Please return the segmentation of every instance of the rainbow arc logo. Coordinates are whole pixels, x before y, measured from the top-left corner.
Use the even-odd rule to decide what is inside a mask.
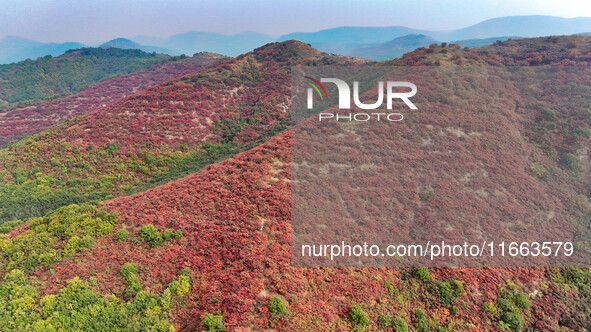
[[[313,82],[305,82],[309,85],[316,90],[322,101],[325,96],[327,100],[328,98],[327,93],[324,87],[321,82],[311,77],[307,76],[304,77],[309,80]],[[320,90],[321,88],[324,94],[324,97]]]

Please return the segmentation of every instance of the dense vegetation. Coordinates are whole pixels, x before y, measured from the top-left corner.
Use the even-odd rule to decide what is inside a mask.
[[[260,144],[289,126],[289,65],[321,61],[328,57],[307,47],[301,54],[285,46],[263,48],[252,54],[228,61],[209,70],[181,77],[127,98],[110,106],[99,108],[88,114],[60,124],[40,134],[13,144],[0,153],[0,221],[38,216],[61,206],[97,199],[101,200],[137,192],[174,180]]]
[[[102,294],[98,292],[98,281],[93,276],[85,280],[75,277],[65,282],[56,294],[42,295],[43,283],[30,273],[36,269],[55,271],[51,268],[54,264],[71,262],[78,254],[90,251],[95,241],[111,233],[116,219],[116,214],[96,210],[96,204],[74,205],[60,208],[43,217],[29,221],[28,231],[10,236],[0,235],[0,270],[3,276],[0,286],[0,330],[6,331],[73,330],[159,331],[166,332],[175,330],[167,320],[168,314],[175,298],[185,295],[189,286],[187,277],[182,275],[167,288],[158,294],[143,290],[138,277],[138,266],[133,263],[126,263],[121,267],[119,275],[125,282],[125,290],[119,297],[113,294]]]
[[[37,60],[27,60],[12,64],[0,65],[0,109],[10,107],[20,103],[30,103],[36,101],[50,99],[72,94],[83,90],[105,79],[146,69],[155,64],[165,62],[170,57],[151,53],[147,53],[137,50],[127,50],[112,48],[107,49],[97,48],[84,48],[75,50],[71,50],[59,57],[46,56]]]
[[[267,46],[200,73],[173,80],[19,142],[0,152],[0,211],[5,222],[0,230],[0,330],[56,330],[200,330],[269,329],[293,331],[322,330],[466,331],[471,330],[582,330],[589,326],[591,269],[483,268],[479,269],[411,268],[297,268],[290,266],[291,150],[289,122],[289,67],[295,64],[349,63],[342,58],[323,55],[296,41]],[[416,223],[430,227],[433,218],[475,217],[474,206],[480,206],[479,218],[493,217],[495,204],[507,201],[489,199],[496,191],[513,198],[506,211],[520,217],[540,213],[550,206],[570,222],[584,224],[591,212],[582,165],[573,161],[588,144],[590,121],[585,110],[566,103],[572,91],[586,91],[579,81],[553,92],[554,101],[528,100],[519,107],[483,113],[455,110],[453,123],[449,114],[417,113],[396,131],[407,146],[394,156],[407,167],[398,173],[410,190],[401,185],[399,199],[414,214]],[[508,61],[496,56],[445,45],[419,50],[404,57],[408,64],[456,64],[462,60],[489,63]],[[446,160],[431,161],[432,151],[460,151]],[[444,169],[448,176],[425,183],[417,174],[433,174]],[[151,190],[101,203],[91,202],[155,187]],[[538,193],[531,206],[518,198],[527,196],[529,190]],[[591,44],[582,36],[580,50]],[[495,103],[475,100],[483,108]],[[468,173],[470,181],[457,181]]]
[[[137,92],[152,86],[183,75],[197,72],[223,59],[221,56],[208,53],[200,53],[190,57],[183,57],[178,59],[174,57],[163,58],[155,65],[147,69],[105,80],[84,91],[65,97],[9,108],[0,112],[0,147],[4,147],[5,145],[25,136],[39,132],[63,121],[106,106]],[[60,68],[69,68],[78,64],[66,59],[62,61]],[[35,61],[30,65],[36,68],[42,66],[41,63],[46,59],[40,59]],[[51,82],[40,82],[40,84],[47,84],[51,87]],[[123,61],[134,61],[132,60],[119,60]],[[94,68],[89,66],[88,70]],[[72,69],[62,69],[67,71]]]

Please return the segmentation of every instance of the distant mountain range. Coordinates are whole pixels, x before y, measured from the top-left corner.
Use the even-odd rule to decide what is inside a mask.
[[[250,51],[262,45],[275,41],[276,37],[253,32],[245,32],[228,36],[218,33],[191,31],[189,32],[173,35],[166,39],[142,36],[132,39],[141,44],[148,44],[177,51],[189,55],[197,52],[206,51],[231,56],[235,56]]]
[[[116,38],[100,45],[99,47],[104,48],[109,48],[132,49],[139,49],[145,52],[151,53],[154,52],[163,54],[174,55],[180,55],[180,53],[174,50],[157,47],[151,46],[146,46],[124,38]]]
[[[361,47],[345,54],[346,55],[379,61],[389,59],[401,57],[404,54],[421,47],[427,47],[432,44],[436,44],[443,43],[426,35],[420,34],[410,34],[405,36],[399,37],[385,43],[372,47]],[[501,37],[497,37],[481,39],[469,39],[449,42],[451,43],[458,44],[462,47],[468,47],[473,48],[492,44],[498,41],[503,41],[514,38],[519,38],[521,37],[509,36],[505,36]]]
[[[84,46],[83,44],[75,42],[57,43],[43,43],[28,39],[15,36],[8,36],[1,40],[0,41],[0,64],[16,62],[24,60],[28,58],[34,59],[40,57],[48,55],[56,56],[65,53],[67,50],[79,48]]]
[[[375,60],[383,60],[395,57],[399,57],[402,55],[420,47],[425,47],[438,41],[428,36],[421,34],[410,34],[405,36],[399,37],[378,46],[372,47],[361,47],[348,54],[352,56]]]
[[[377,60],[397,57],[416,48],[437,42],[455,42],[462,46],[477,47],[493,43],[497,40],[505,40],[509,38],[580,34],[591,32],[591,18],[586,17],[576,18],[565,18],[550,16],[533,15],[531,16],[515,16],[490,19],[462,29],[441,31],[420,30],[402,26],[378,27],[340,27],[313,32],[287,34],[278,38],[268,35],[252,32],[245,32],[229,36],[217,33],[193,31],[174,35],[167,38],[140,36],[129,39],[118,38],[101,45],[101,47],[136,48],[149,52],[163,53],[172,55],[179,54],[191,55],[197,52],[207,51],[232,56],[244,53],[269,42],[295,39],[309,44],[318,50],[338,54],[362,57]],[[18,37],[10,36],[0,41],[0,63],[8,63],[48,55],[59,55],[68,49],[82,47],[82,43],[43,43]]]
[[[530,16],[515,16],[489,19],[469,27],[456,30],[434,31],[415,29],[402,26],[380,27],[341,27],[306,33],[292,33],[279,37],[279,41],[294,39],[308,43],[313,47],[322,51],[339,54],[354,55],[361,49],[380,46],[382,51],[387,48],[387,43],[400,44],[395,39],[400,37],[412,35],[424,35],[441,42],[451,42],[464,41],[468,44],[480,46],[490,44],[498,39],[502,40],[510,38],[505,36],[536,37],[554,35],[569,35],[591,31],[591,18],[566,18],[537,15]],[[409,37],[410,43],[416,43],[416,38]],[[395,57],[397,53],[393,53],[391,57]]]

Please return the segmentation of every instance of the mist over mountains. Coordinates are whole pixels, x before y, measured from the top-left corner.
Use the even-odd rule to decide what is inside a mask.
[[[533,15],[529,16],[513,16],[490,19],[462,29],[442,31],[435,31],[416,29],[403,26],[375,27],[339,27],[312,32],[294,32],[279,37],[253,32],[244,32],[232,35],[225,35],[213,32],[191,31],[173,35],[167,38],[160,38],[148,36],[139,36],[131,38],[116,38],[99,46],[104,48],[113,47],[174,55],[183,54],[191,55],[197,52],[207,51],[230,56],[238,55],[270,42],[294,39],[304,42],[321,51],[376,60],[395,58],[418,47],[427,46],[431,43],[452,42],[469,47],[481,46],[515,37],[536,37],[554,35],[567,35],[591,32],[591,18],[586,17],[574,18],[565,18],[550,16]],[[77,42],[57,43],[43,43],[15,36],[8,36],[0,41],[0,63],[8,63],[50,55],[54,56],[62,54],[67,50],[89,45]]]
[[[67,50],[72,49],[80,48],[84,46],[83,44],[75,42],[57,43],[44,43],[28,39],[15,36],[8,36],[0,40],[0,64],[22,61],[28,58],[33,59],[49,55],[54,56],[64,54]]]

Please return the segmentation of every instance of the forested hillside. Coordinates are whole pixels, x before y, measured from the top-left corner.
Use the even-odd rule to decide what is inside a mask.
[[[105,107],[100,107],[85,115],[69,120],[39,134],[15,143],[0,153],[0,220],[21,219],[41,215],[60,206],[97,199],[105,199],[135,192],[187,175],[207,165],[224,159],[263,142],[286,128],[289,124],[290,66],[295,64],[330,63],[352,63],[348,58],[332,56],[319,52],[301,43],[290,42],[270,45],[195,74],[190,74],[161,84]]]
[[[68,51],[63,55],[56,57],[47,56],[36,60],[27,60],[12,64],[0,65],[0,109],[14,106],[20,103],[27,103],[70,95],[88,88],[105,79],[146,69],[155,64],[167,61],[170,57],[151,53],[147,53],[137,50],[126,50],[111,48],[107,49],[97,48],[84,48]]]
[[[587,268],[299,268],[291,266],[291,195],[290,68],[295,65],[362,64],[366,61],[327,55],[297,41],[264,45],[253,52],[158,85],[14,143],[0,152],[0,269],[0,330],[66,330],[189,331],[254,330],[305,331],[317,330],[464,331],[582,331],[591,328],[591,270]],[[405,127],[396,129],[403,147],[393,152],[401,170],[400,203],[421,227],[433,227],[441,215],[500,217],[500,213],[521,217],[553,210],[556,218],[588,231],[591,211],[586,170],[582,163],[591,139],[591,115],[570,95],[591,96],[585,77],[573,76],[572,82],[558,86],[532,85],[532,89],[549,90],[549,98],[512,97],[519,85],[527,85],[531,77],[495,85],[480,76],[453,87],[441,83],[441,99],[458,90],[483,111],[457,110],[439,113],[417,112],[405,119]],[[400,60],[376,65],[454,66],[471,64],[501,66],[508,64],[586,65],[591,53],[591,38],[582,36],[509,41],[481,49],[463,49],[455,45],[435,45],[408,53]],[[497,101],[479,100],[478,88],[491,89],[512,107],[498,108]],[[433,194],[425,199],[413,189],[432,178]],[[446,171],[437,178],[435,168]]]
[[[5,145],[25,136],[36,133],[69,119],[89,112],[95,109],[106,107],[112,103],[157,84],[186,74],[198,72],[224,59],[221,55],[209,53],[199,53],[192,57],[170,58],[165,62],[156,64],[148,69],[135,72],[103,81],[88,89],[69,96],[0,110],[0,147],[4,147]],[[51,82],[40,82],[46,84],[51,86]],[[70,64],[62,64],[67,67]]]

